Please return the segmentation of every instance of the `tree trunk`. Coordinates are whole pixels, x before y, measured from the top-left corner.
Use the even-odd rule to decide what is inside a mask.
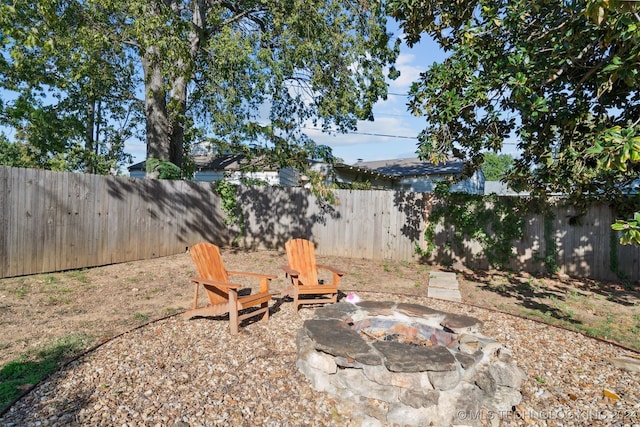
[[[94,153],[97,157],[100,151],[100,137],[102,118],[102,104],[101,100],[96,102],[97,106],[95,108],[96,114],[95,127],[94,136],[93,141],[94,139]]]
[[[197,55],[200,45],[200,36],[195,29],[203,27],[203,11],[206,6],[202,0],[198,0],[193,2],[192,30],[189,35],[190,46],[189,53],[191,61],[178,60],[175,66],[176,71],[171,82],[171,90],[169,95],[172,114],[169,119],[170,127],[170,157],[172,162],[178,166],[182,167],[184,155],[184,117],[186,112],[187,100],[187,79],[191,77],[193,60]],[[173,2],[171,7],[175,10],[179,10],[180,7],[179,2]]]
[[[167,161],[172,161],[171,156],[171,141],[169,135],[170,126],[167,112],[166,97],[161,65],[155,59],[158,54],[158,48],[151,47],[145,54],[142,59],[145,78],[145,106],[146,128],[147,150],[147,159],[154,158]]]
[[[161,51],[156,47],[148,48],[142,59],[145,78],[145,107],[147,142],[147,159],[152,158],[169,161],[182,168],[184,157],[184,120],[187,103],[187,83],[192,73],[193,60],[197,55],[200,45],[200,35],[196,29],[203,26],[203,10],[208,6],[201,0],[193,1],[193,29],[189,36],[190,43],[189,60],[179,60],[175,64],[173,76],[169,78],[170,90],[168,94],[169,104],[168,106],[162,67],[157,59]],[[171,4],[175,10],[180,10],[180,2],[175,2]]]
[[[95,115],[95,101],[91,99],[87,101],[87,119],[85,139],[85,151],[88,153],[92,153],[94,150],[94,141],[93,137],[94,133]],[[94,171],[92,156],[87,155],[85,165],[85,173],[93,173]]]
[[[170,94],[171,104],[177,114],[171,121],[170,142],[170,155],[173,163],[182,168],[184,153],[184,124],[182,118],[186,111],[186,98],[187,94],[185,77],[179,76],[173,80]]]

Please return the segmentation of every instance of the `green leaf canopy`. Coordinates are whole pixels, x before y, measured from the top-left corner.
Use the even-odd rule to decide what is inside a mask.
[[[60,138],[59,146],[47,131],[40,150],[51,155],[68,153],[85,142],[84,150],[97,152],[98,142],[110,141],[111,148],[140,132],[147,142],[147,158],[170,162],[188,171],[189,145],[207,140],[214,149],[257,154],[272,163],[302,166],[308,157],[332,157],[329,149],[315,145],[300,129],[308,121],[328,131],[354,130],[358,119],[371,120],[373,104],[387,94],[386,67],[394,62],[399,48],[386,31],[386,12],[382,3],[366,1],[262,0],[240,1],[155,0],[29,1],[18,0],[2,3],[0,26],[0,86],[18,93],[31,109],[54,108],[57,119],[74,119],[74,124],[60,124],[72,134]],[[35,147],[33,120],[23,111],[14,126],[24,129],[25,141]],[[14,101],[5,99],[0,114],[7,115],[18,107]]]
[[[639,17],[636,3],[612,0],[579,1],[541,0],[478,0],[459,2],[435,0],[390,0],[390,9],[405,33],[408,44],[416,43],[425,35],[432,37],[449,54],[446,60],[430,67],[412,87],[409,108],[415,114],[426,118],[426,128],[419,136],[421,157],[437,161],[452,155],[464,159],[474,168],[482,167],[483,152],[500,150],[508,137],[516,139],[521,154],[505,178],[515,190],[530,190],[534,195],[545,196],[551,193],[562,193],[581,203],[592,198],[611,201],[623,196],[630,183],[640,176],[638,129],[640,121],[640,44]],[[610,157],[602,158],[603,151]]]

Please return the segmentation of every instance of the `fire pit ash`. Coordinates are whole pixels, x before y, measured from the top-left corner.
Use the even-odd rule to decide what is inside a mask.
[[[466,419],[459,414],[476,414],[482,409],[503,412],[509,411],[521,401],[520,389],[524,375],[513,360],[510,352],[498,342],[479,333],[480,321],[471,317],[452,314],[413,304],[363,301],[356,305],[342,302],[317,309],[314,318],[306,321],[297,336],[298,353],[297,368],[311,380],[314,388],[356,403],[364,416],[380,418],[384,422],[406,425],[449,425],[474,423],[473,419]]]

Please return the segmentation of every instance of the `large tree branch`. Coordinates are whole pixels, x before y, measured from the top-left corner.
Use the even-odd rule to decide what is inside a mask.
[[[611,62],[612,58],[616,56],[622,56],[628,51],[629,47],[628,45],[623,47],[620,51],[612,52],[608,57],[601,60],[594,66],[585,74],[578,84],[578,86],[582,85],[585,82],[596,72],[602,68],[607,63]]]
[[[587,44],[577,56],[567,61],[565,61],[561,68],[558,70],[541,85],[540,89],[542,89],[546,86],[550,85],[563,75],[566,70],[571,66],[574,66],[576,62],[582,59],[584,55],[594,48],[596,46],[592,43]]]
[[[209,35],[218,31],[222,28],[236,22],[240,21],[245,18],[251,18],[252,21],[259,25],[262,31],[266,31],[266,27],[263,21],[257,17],[252,15],[261,12],[265,12],[265,9],[254,8],[243,10],[239,8],[232,2],[223,1],[219,4],[224,7],[228,10],[234,14],[234,15],[228,18],[221,23],[217,26],[213,27],[208,31]]]

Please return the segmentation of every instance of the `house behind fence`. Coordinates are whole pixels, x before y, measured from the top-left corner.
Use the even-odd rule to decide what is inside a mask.
[[[239,187],[237,195],[243,224],[226,225],[220,197],[213,191],[211,182],[170,181],[69,173],[6,167],[0,166],[0,278],[97,266],[177,254],[203,239],[221,246],[235,245],[248,250],[283,250],[286,241],[297,236],[313,240],[320,255],[375,259],[419,260],[416,248],[426,248],[425,228],[432,196],[426,193],[374,190],[370,191],[336,190],[338,204],[332,205],[317,199],[305,188]],[[541,215],[526,217],[523,239],[513,242],[514,255],[508,269],[540,273],[545,271],[543,259],[551,238],[560,273],[603,280],[625,279],[636,282],[640,276],[640,248],[620,245],[609,227],[614,217],[607,206],[593,206],[578,225],[568,224],[573,213],[562,207],[556,208],[551,230]],[[434,252],[427,261],[441,261],[446,255],[450,262],[461,263],[470,268],[489,268],[480,246],[472,240],[464,241],[464,253],[451,255],[450,237],[444,225],[438,225]],[[619,272],[612,272],[612,264]]]
[[[416,158],[408,158],[366,162],[360,161],[352,166],[340,162],[330,165],[324,162],[308,160],[310,169],[321,174],[327,184],[339,184],[368,183],[372,189],[399,190],[417,192],[432,192],[438,182],[447,179],[457,179],[464,173],[464,163],[460,160],[454,159],[435,165]],[[195,171],[192,181],[211,182],[225,180],[235,184],[240,184],[242,179],[259,180],[269,185],[286,187],[307,186],[309,178],[292,168],[267,167],[261,164],[260,159],[248,159],[245,155],[231,154],[215,155],[205,154],[193,155]],[[451,190],[455,192],[464,192],[470,194],[484,194],[484,174],[479,170],[474,173],[472,177],[460,180],[453,185]],[[130,166],[128,170],[131,177],[138,178],[146,178],[146,162],[143,161]]]

